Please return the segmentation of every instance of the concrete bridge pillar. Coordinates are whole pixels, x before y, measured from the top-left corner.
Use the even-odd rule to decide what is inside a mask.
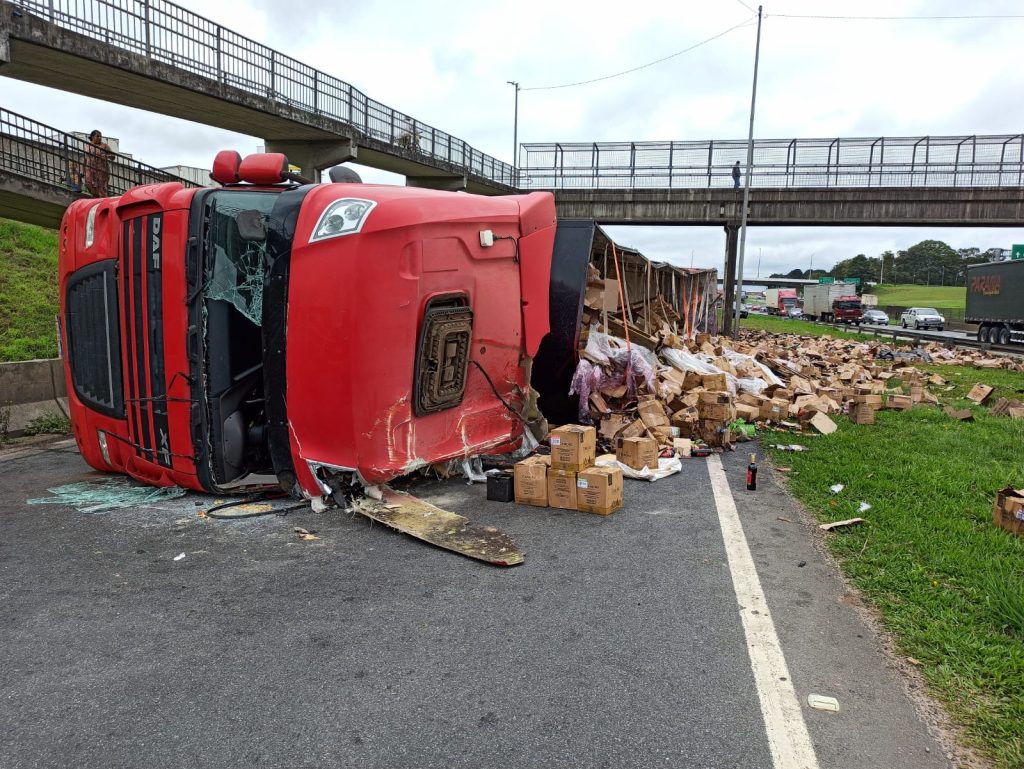
[[[335,140],[322,141],[302,140],[284,140],[266,139],[265,144],[266,152],[279,152],[285,154],[291,164],[299,167],[303,176],[316,182],[320,182],[320,175],[323,170],[345,162],[358,161],[358,149],[351,138],[339,138]]]
[[[723,321],[720,331],[723,336],[732,336],[734,332],[739,330],[733,328],[734,324],[735,304],[735,283],[737,266],[739,226],[735,224],[728,224],[724,227],[726,235],[726,248],[725,269],[723,277],[724,301]]]

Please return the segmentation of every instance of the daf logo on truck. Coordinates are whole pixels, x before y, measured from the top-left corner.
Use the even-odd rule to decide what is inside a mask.
[[[152,253],[152,261],[154,269],[159,270],[161,267],[161,239],[160,235],[162,226],[162,217],[154,217],[152,225],[151,247]]]

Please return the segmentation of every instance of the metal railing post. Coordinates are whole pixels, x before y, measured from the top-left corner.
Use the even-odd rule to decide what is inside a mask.
[[[930,159],[930,137],[925,137],[925,170],[924,177],[923,186],[927,186],[927,182]]]
[[[314,113],[318,114],[320,113],[319,102],[319,71],[314,69],[313,72],[313,85],[312,89],[313,93],[313,109]]]
[[[215,39],[216,65],[217,77],[219,83],[224,84],[226,80],[223,67],[222,54],[222,27],[217,24]]]
[[[885,165],[884,156],[885,141],[884,137],[880,137],[880,159],[879,186],[884,186],[884,180],[883,176],[884,170],[884,163]]]
[[[711,189],[712,183],[713,152],[713,141],[709,141],[708,149],[707,177],[708,181],[707,186]]]
[[[151,47],[150,14],[150,5],[149,0],[143,0],[143,19],[145,42],[145,49],[147,58],[152,58]]]
[[[674,157],[674,141],[669,141],[669,152],[668,175],[668,187],[671,189],[673,185]]]

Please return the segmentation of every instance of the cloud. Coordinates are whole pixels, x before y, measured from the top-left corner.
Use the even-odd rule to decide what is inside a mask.
[[[524,88],[588,79],[627,69],[678,51],[750,18],[740,3],[649,3],[640,14],[628,6],[569,0],[564,2],[451,0],[441,5],[402,3],[347,3],[307,0],[301,4],[267,0],[183,1],[184,6],[259,42],[353,84],[371,97],[465,140],[478,149],[506,161],[512,156],[513,90],[505,81],[518,80]],[[1024,20],[861,21],[785,19],[771,14],[958,15],[966,13],[960,0],[862,0],[854,6],[824,5],[818,0],[779,0],[766,10],[762,39],[755,136],[762,138],[1018,133],[1024,122],[1024,103],[1014,97],[1024,86],[1018,51]],[[754,27],[745,27],[683,55],[623,77],[576,88],[520,93],[519,137],[522,142],[738,139],[746,137],[753,59]],[[217,150],[229,147],[252,153],[262,140],[7,79],[2,81],[4,107],[68,131],[97,128],[120,139],[122,149],[153,165],[208,165]],[[956,246],[1005,246],[1024,241],[1024,230],[921,228],[752,228],[748,238],[747,275],[754,275],[759,251],[763,273],[831,264],[858,253],[872,255],[934,237]],[[717,228],[611,227],[615,236],[658,259],[721,266],[725,235]],[[1015,0],[971,4],[970,13],[1018,14]],[[372,169],[360,169],[366,181],[402,183],[401,177]]]

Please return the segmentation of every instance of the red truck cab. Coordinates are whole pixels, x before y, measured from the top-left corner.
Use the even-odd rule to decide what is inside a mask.
[[[855,295],[841,296],[833,300],[832,309],[832,319],[836,322],[840,322],[848,324],[859,324],[863,311],[862,303],[859,297]]]
[[[198,189],[171,183],[136,187],[119,198],[75,201],[61,224],[59,268],[65,368],[75,437],[84,458],[96,469],[124,473],[153,485],[176,485],[217,493],[245,486],[277,484],[312,497],[333,493],[340,482],[378,484],[427,464],[515,448],[522,438],[521,410],[528,388],[524,371],[548,329],[548,289],[555,224],[554,198],[548,193],[489,197],[394,186],[351,184],[299,184],[289,181],[285,156],[266,154],[246,157],[220,152],[212,176],[224,186]]]

